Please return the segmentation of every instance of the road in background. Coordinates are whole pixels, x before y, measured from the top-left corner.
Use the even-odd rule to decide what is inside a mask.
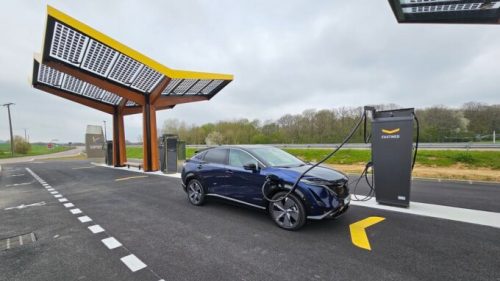
[[[84,146],[78,146],[73,149],[55,153],[50,154],[38,155],[34,156],[18,157],[2,159],[0,159],[0,164],[19,163],[28,162],[38,160],[51,159],[58,158],[75,157],[79,155],[83,152],[84,152],[85,148]]]

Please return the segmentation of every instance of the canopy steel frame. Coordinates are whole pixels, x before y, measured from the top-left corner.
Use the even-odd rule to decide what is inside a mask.
[[[112,115],[113,119],[113,165],[119,167],[124,165],[126,158],[124,116],[141,113],[143,117],[143,138],[144,162],[143,166],[145,171],[157,171],[159,158],[158,151],[156,119],[156,111],[174,108],[177,104],[209,100],[233,80],[233,75],[179,70],[171,69],[134,50],[81,22],[48,5],[46,26],[42,54],[34,59],[32,85],[37,89]]]

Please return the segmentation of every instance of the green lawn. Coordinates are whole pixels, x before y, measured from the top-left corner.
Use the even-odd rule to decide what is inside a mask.
[[[48,149],[46,145],[31,145],[31,151],[30,151],[26,154],[15,154],[14,157],[32,156],[48,154],[65,151],[73,148],[74,147],[63,146],[59,146],[55,147],[52,149]],[[11,154],[10,145],[5,143],[1,144],[0,145],[0,159],[11,158]]]
[[[474,151],[452,150],[419,150],[417,158],[417,164],[430,167],[449,167],[456,164],[460,164],[470,168],[483,168],[500,169],[500,151]],[[371,157],[371,150],[363,150],[345,149],[339,151],[336,155],[327,161],[327,163],[334,164],[353,164],[366,163]],[[306,161],[318,161],[326,156],[331,150],[313,149],[285,149],[290,153]]]
[[[458,164],[471,168],[487,168],[500,170],[500,151],[474,151],[452,150],[420,150],[417,157],[417,164],[430,167],[449,167],[453,165]],[[371,150],[342,149],[335,156],[326,162],[330,164],[363,164],[370,160]],[[320,149],[284,149],[288,152],[306,161],[316,162],[320,160],[330,153],[332,150]],[[134,158],[142,158],[142,147],[129,147],[127,150],[127,157]],[[192,157],[196,149],[191,148],[187,148],[187,158]]]

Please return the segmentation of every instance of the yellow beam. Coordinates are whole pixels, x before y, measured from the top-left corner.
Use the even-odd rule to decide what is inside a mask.
[[[233,80],[233,75],[190,71],[180,70],[175,70],[167,67],[129,47],[96,30],[82,22],[79,21],[60,11],[49,5],[47,8],[47,12],[49,16],[73,28],[98,41],[138,61],[163,74],[173,79],[210,79]]]

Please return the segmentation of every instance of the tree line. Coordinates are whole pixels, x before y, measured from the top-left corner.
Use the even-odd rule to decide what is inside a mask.
[[[199,125],[189,125],[177,119],[165,119],[161,132],[165,134],[176,134],[188,144],[264,144],[293,143],[297,144],[308,143],[340,143],[359,119],[363,111],[363,107],[340,107],[338,108],[317,110],[313,109],[306,110],[300,114],[286,114],[275,120],[269,120],[263,121],[256,119],[227,120]],[[420,122],[420,142],[457,142],[480,141],[491,141],[493,131],[500,132],[500,105],[491,105],[480,103],[470,102],[457,109],[443,106],[435,106],[426,108],[416,109],[416,114]],[[375,105],[378,110],[391,110],[401,108],[394,104]],[[351,142],[363,142],[363,136],[361,128],[354,136]]]

